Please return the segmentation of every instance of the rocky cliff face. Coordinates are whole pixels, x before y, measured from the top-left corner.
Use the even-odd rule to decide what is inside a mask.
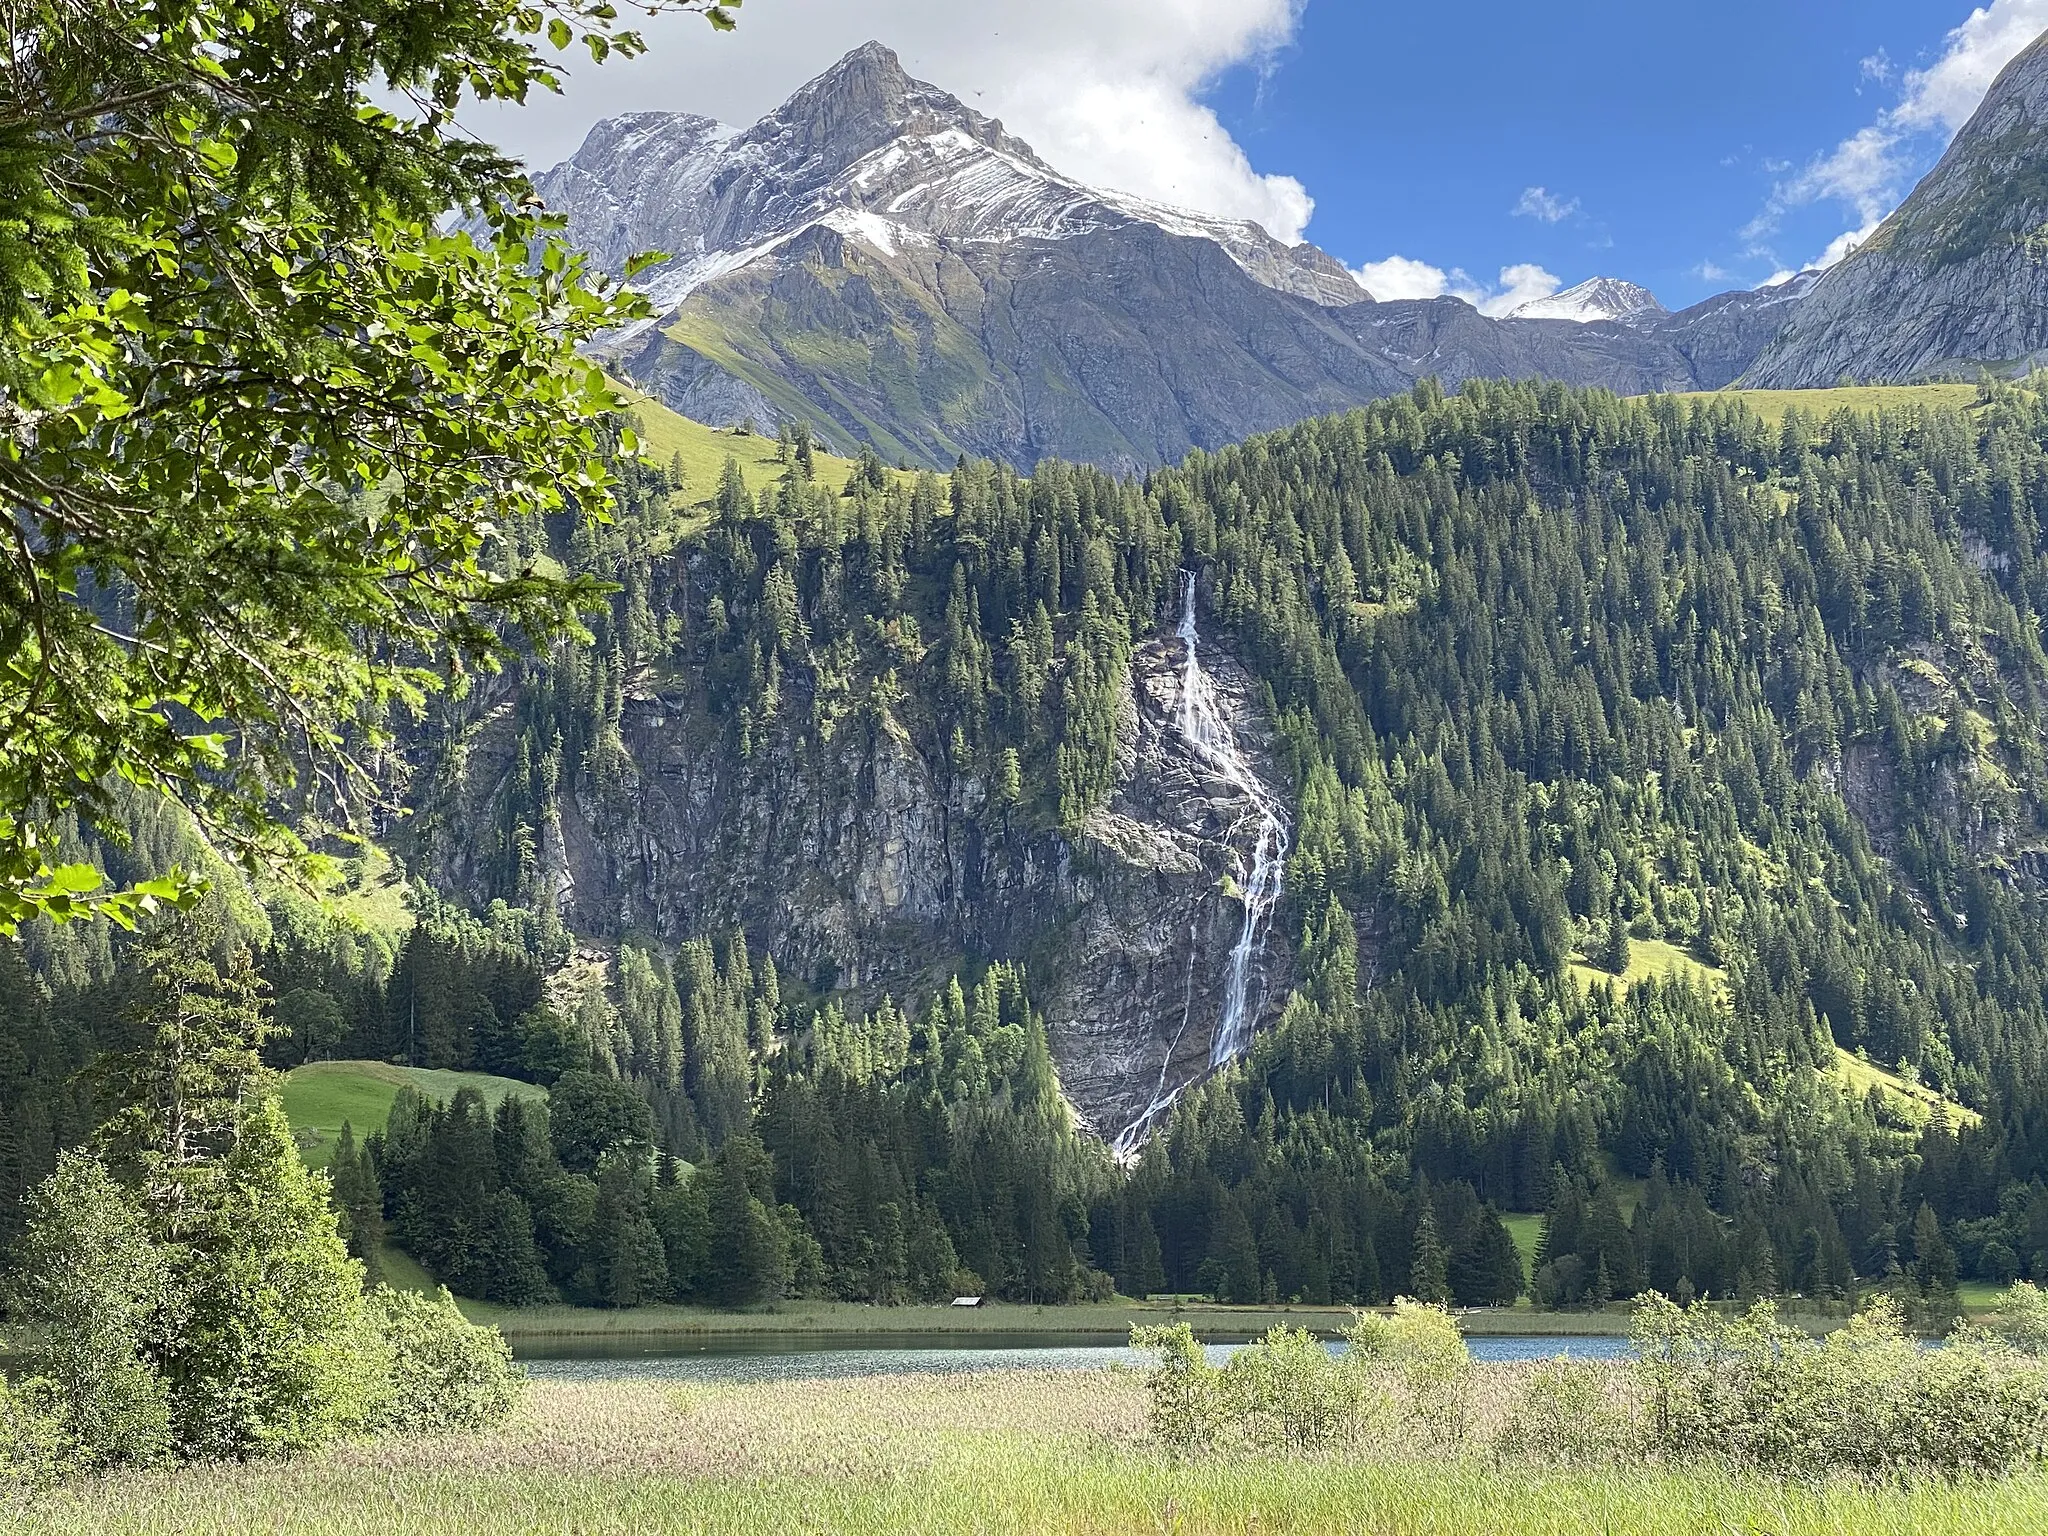
[[[1184,649],[1166,626],[1135,651],[1120,713],[1114,793],[1074,838],[1011,827],[988,807],[981,782],[949,774],[942,751],[919,742],[894,718],[808,746],[785,728],[744,756],[698,701],[643,682],[629,694],[622,724],[632,779],[609,797],[566,795],[538,853],[573,929],[595,936],[642,932],[670,941],[740,928],[796,979],[870,1003],[886,992],[914,1006],[967,959],[1024,961],[1065,1088],[1080,1116],[1107,1140],[1143,1118],[1155,1100],[1207,1075],[1244,910],[1238,895],[1252,852],[1247,798],[1192,751],[1176,724]],[[449,825],[482,825],[513,763],[511,707],[486,715],[461,753],[459,782],[447,786]],[[1280,783],[1252,677],[1208,647],[1203,658],[1241,745],[1268,789]],[[1290,956],[1266,934],[1254,953],[1249,1015],[1261,1023],[1277,1017],[1291,983]],[[440,847],[440,877],[456,889],[481,890],[473,847],[456,841]],[[785,718],[804,718],[805,700],[788,699]]]
[[[2048,35],[2013,59],[1935,169],[1859,250],[1827,272],[1744,382],[1761,387],[1825,387],[1843,378],[1900,382],[1944,376],[1973,376],[1981,365],[2012,370],[2048,361]]]
[[[638,114],[598,124],[574,159],[537,178],[543,197],[568,217],[570,238],[614,272],[636,250],[664,250],[672,259],[645,278],[660,317],[611,340],[611,364],[684,414],[720,425],[802,419],[841,449],[869,443],[889,458],[943,467],[964,451],[1027,469],[1048,455],[1141,471],[1311,416],[1406,390],[1419,378],[1542,377],[1630,392],[1720,387],[1749,366],[1799,295],[1780,292],[1666,316],[1642,290],[1600,279],[1564,309],[1495,321],[1456,299],[1378,304],[1339,263],[1310,245],[1285,246],[1251,223],[1213,218],[1083,186],[1063,177],[1010,132],[935,87],[909,79],[888,49],[869,44],[805,87],[778,111],[744,132],[685,114]]]

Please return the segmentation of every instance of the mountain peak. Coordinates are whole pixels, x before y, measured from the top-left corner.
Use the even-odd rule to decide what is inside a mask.
[[[968,110],[954,98],[910,78],[895,51],[873,40],[849,53],[800,88],[760,126],[772,126],[804,150],[846,164],[886,142],[922,113],[963,114]]]
[[[1669,313],[1651,292],[1637,284],[1611,277],[1595,277],[1547,298],[1530,301],[1512,310],[1507,318],[1557,320],[1585,323],[1608,321],[1627,323],[1660,317]]]

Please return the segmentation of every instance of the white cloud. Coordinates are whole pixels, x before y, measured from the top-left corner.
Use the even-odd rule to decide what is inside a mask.
[[[1865,239],[1910,190],[1912,172],[1928,159],[1922,139],[1937,134],[1944,144],[1970,119],[2001,69],[2048,27],[2048,0],[1994,0],[1947,34],[1940,58],[1927,68],[1904,73],[1900,102],[1775,189],[1765,208],[1743,233],[1756,241],[1775,231],[1787,210],[1823,201],[1841,202],[1855,212],[1859,227],[1838,237],[1812,266],[1832,265]],[[1861,63],[1865,80],[1889,80],[1891,61],[1882,53]]]
[[[1970,17],[1946,36],[1943,56],[1929,68],[1907,73],[1904,100],[1890,116],[1894,123],[1908,129],[1940,129],[1951,135],[1967,123],[2002,68],[2048,27],[2048,0],[1995,0],[1990,6],[1973,11]]]
[[[1838,263],[1863,244],[1875,231],[1879,220],[1866,223],[1863,227],[1839,235],[1828,245],[1820,256],[1808,264],[1809,268],[1825,269]]]
[[[1710,259],[1706,259],[1693,272],[1704,282],[1717,282],[1731,280],[1737,275],[1732,271],[1724,268]]]
[[[1500,316],[1522,304],[1554,295],[1562,286],[1559,278],[1534,263],[1515,264],[1501,269],[1497,285],[1481,285],[1458,267],[1448,270],[1417,260],[1396,255],[1355,269],[1354,276],[1380,301],[1426,299],[1448,295],[1465,301],[1489,316]]]
[[[1551,193],[1543,186],[1531,186],[1524,190],[1518,203],[1512,211],[1514,216],[1535,218],[1545,223],[1554,224],[1561,222],[1578,211],[1581,202],[1575,198],[1566,200]]]
[[[1382,301],[1427,299],[1441,296],[1448,291],[1453,277],[1443,269],[1421,261],[1394,255],[1380,262],[1368,263],[1354,271],[1354,276],[1377,299]]]
[[[641,59],[575,68],[565,92],[518,109],[490,107],[464,113],[465,123],[540,168],[567,157],[597,118],[635,110],[693,111],[741,125],[751,123],[849,50],[872,38],[897,49],[907,69],[1004,122],[1060,170],[1085,182],[1218,214],[1256,219],[1282,240],[1300,240],[1314,206],[1304,186],[1291,176],[1260,174],[1200,96],[1206,84],[1235,65],[1263,66],[1292,39],[1303,0],[1125,0],[1111,8],[1074,0],[767,0],[740,12],[737,32],[714,37],[699,17],[669,15],[638,24],[651,49]]]
[[[1864,81],[1879,84],[1889,84],[1896,74],[1896,68],[1885,49],[1880,48],[1876,53],[1861,60],[1859,64],[1860,75]]]

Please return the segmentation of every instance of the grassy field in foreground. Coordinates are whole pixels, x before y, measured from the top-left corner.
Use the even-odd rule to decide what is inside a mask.
[[[2048,1527],[2048,1479],[1893,1487],[1792,1484],[1701,1469],[1628,1467],[1570,1470],[1495,1464],[1480,1454],[1423,1461],[1406,1447],[1368,1446],[1364,1459],[1169,1458],[1146,1439],[1143,1379],[1129,1371],[893,1377],[678,1390],[655,1384],[536,1384],[512,1424],[492,1434],[352,1444],[299,1462],[233,1464],[114,1476],[0,1513],[0,1522],[23,1533],[370,1532],[858,1532],[863,1533],[1076,1532],[1116,1536],[1271,1531],[1419,1536],[1491,1532],[1512,1536],[1690,1536],[1694,1533],[2018,1536]]]
[[[476,1088],[493,1108],[510,1093],[546,1098],[545,1088],[492,1075],[402,1067],[373,1061],[314,1062],[287,1073],[281,1089],[285,1111],[304,1159],[311,1167],[326,1167],[343,1122],[347,1121],[359,1139],[384,1127],[399,1089],[410,1086],[432,1099],[447,1100],[463,1087]]]

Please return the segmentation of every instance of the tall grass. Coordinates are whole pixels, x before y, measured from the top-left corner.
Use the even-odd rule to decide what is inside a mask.
[[[1786,1482],[1707,1467],[1538,1467],[1462,1453],[1425,1456],[1392,1433],[1341,1459],[1258,1451],[1187,1458],[1164,1449],[1148,1435],[1145,1378],[1132,1370],[898,1377],[672,1390],[652,1384],[535,1384],[515,1419],[493,1433],[353,1443],[298,1462],[231,1465],[116,1476],[0,1508],[0,1528],[40,1533],[273,1532],[666,1532],[1144,1533],[1303,1532],[1446,1533],[1727,1533],[2036,1533],[2048,1527],[2048,1478],[2033,1473],[2000,1482],[1937,1481],[1892,1488],[1847,1481]],[[1532,1367],[1478,1367],[1473,1391],[1482,1417],[1523,1398]]]

